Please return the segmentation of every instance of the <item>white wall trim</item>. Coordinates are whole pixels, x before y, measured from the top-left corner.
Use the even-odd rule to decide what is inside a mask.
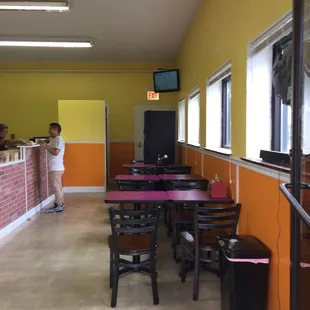
[[[64,187],[64,193],[99,193],[106,192],[106,186],[96,186],[90,187],[84,186],[80,186],[78,187]]]
[[[1,239],[7,236],[17,228],[25,222],[30,218],[32,217],[38,212],[51,203],[54,199],[54,195],[52,195],[42,202],[35,207],[33,208],[17,219],[2,229],[0,231],[0,239]]]

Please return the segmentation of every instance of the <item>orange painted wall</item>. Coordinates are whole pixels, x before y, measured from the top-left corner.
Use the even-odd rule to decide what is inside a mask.
[[[126,163],[130,163],[135,157],[135,146],[134,142],[111,142],[109,146],[110,176],[112,178],[119,174],[126,174],[129,172],[128,171],[122,168],[122,165]]]
[[[187,150],[186,164],[192,167],[192,174],[199,175],[201,175],[202,159],[202,153],[197,150],[189,148]]]
[[[272,250],[272,255],[269,282],[269,295],[268,310],[283,309],[289,309],[289,301],[290,291],[289,287],[290,275],[290,212],[289,205],[282,194],[280,194],[279,186],[280,181],[265,175],[256,172],[243,167],[239,167],[239,199],[242,204],[242,208],[239,229],[239,234],[248,234],[256,236],[266,244]]]
[[[71,144],[66,144],[66,150],[64,160],[65,167],[65,171],[63,181],[65,187],[92,186],[105,186],[105,144],[83,144],[73,143]]]
[[[181,148],[181,162],[184,166],[185,165],[187,164],[187,152],[188,148],[182,145],[180,146]]]

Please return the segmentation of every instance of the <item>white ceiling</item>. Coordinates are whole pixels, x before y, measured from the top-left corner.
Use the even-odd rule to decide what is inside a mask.
[[[88,38],[93,39],[95,47],[91,49],[48,49],[26,48],[0,48],[0,61],[95,61],[128,62],[157,62],[174,61],[181,43],[192,20],[202,0],[70,0],[71,11],[62,13],[56,12],[0,12],[0,37],[29,39],[36,38],[41,39],[50,37],[55,38],[66,37],[70,39],[79,38]]]

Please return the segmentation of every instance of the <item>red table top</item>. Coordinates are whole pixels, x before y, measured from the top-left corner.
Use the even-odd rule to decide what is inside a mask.
[[[159,181],[159,176],[155,175],[117,175],[115,178],[116,181]]]
[[[112,192],[108,192],[105,198],[105,202],[108,203],[161,203],[165,202],[169,200],[167,193],[163,191],[110,191]]]
[[[211,203],[220,204],[231,204],[234,202],[230,197],[224,198],[211,198],[208,193],[209,192],[203,191],[199,191],[194,190],[190,191],[169,191],[167,192],[169,199],[170,200],[174,202],[183,203],[196,203],[213,204]]]
[[[197,181],[203,180],[205,179],[201,176],[194,175],[180,174],[163,174],[159,175],[159,178],[164,181],[182,181],[180,180]]]

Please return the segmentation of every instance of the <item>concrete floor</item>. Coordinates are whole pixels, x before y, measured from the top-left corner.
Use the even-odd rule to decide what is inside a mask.
[[[97,310],[110,308],[109,270],[109,253],[107,243],[107,237],[110,233],[110,228],[108,214],[108,205],[104,204],[104,194],[73,194],[66,196],[66,213],[54,215],[46,215],[41,213],[9,236],[0,241],[0,310],[21,310],[25,309],[38,310],[80,310]],[[156,309],[160,310],[187,309],[220,310],[220,289],[219,280],[213,275],[207,272],[203,273],[201,280],[200,299],[197,303],[192,300],[192,277],[188,277],[187,282],[183,285],[178,277],[179,265],[174,263],[171,257],[170,239],[162,226],[159,232],[160,247],[158,253],[158,262],[157,266],[160,303],[157,307],[152,304],[152,293],[149,277],[139,274],[131,274],[120,278],[117,309]]]

